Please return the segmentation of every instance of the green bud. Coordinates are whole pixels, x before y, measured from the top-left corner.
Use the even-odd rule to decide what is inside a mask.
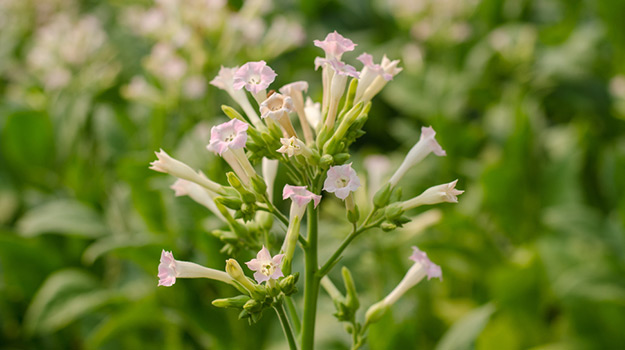
[[[295,286],[296,283],[298,278],[297,279],[298,274],[294,274],[296,275],[290,275],[286,277],[279,281],[279,287],[282,292],[287,296],[292,294],[296,292],[298,290]]]
[[[388,232],[393,230],[397,228],[397,225],[387,222],[385,222],[381,224],[381,228],[384,232]]]
[[[263,178],[258,175],[254,175],[251,179],[251,184],[254,191],[258,194],[262,196],[266,194],[267,190],[267,186]]]
[[[265,144],[270,145],[280,141],[279,140],[279,139],[274,138],[272,135],[266,132],[262,132],[261,135],[261,137]]]
[[[233,244],[238,242],[239,238],[231,232],[229,231],[215,230],[211,232],[211,234],[220,240],[225,243],[229,243]]]
[[[240,198],[228,197],[217,197],[213,199],[226,207],[235,210],[237,210],[241,208],[242,202]]]
[[[357,205],[355,205],[353,209],[354,210],[348,210],[347,213],[347,217],[348,221],[352,223],[356,223],[359,219],[360,215],[359,210]]]
[[[339,151],[339,147],[341,143],[341,140],[333,137],[326,143],[325,144],[323,149],[323,153],[328,154],[333,154]]]
[[[380,320],[388,310],[388,308],[383,301],[381,301],[371,306],[367,311],[365,317],[365,326],[376,322]]]
[[[345,287],[346,291],[346,298],[345,304],[349,307],[351,312],[355,314],[360,305],[357,293],[353,279],[351,274],[348,268],[344,266],[342,269],[342,273]]]
[[[227,172],[226,174],[228,183],[235,189],[238,191],[238,189],[243,187],[243,186],[240,180],[237,175],[233,172]]]
[[[325,169],[329,168],[334,162],[334,160],[333,156],[328,154],[324,154],[324,155],[320,157],[320,159],[319,163],[322,168]]]
[[[334,156],[335,164],[343,164],[350,159],[351,155],[348,153],[340,153],[335,155]]]
[[[398,186],[393,189],[393,192],[391,196],[391,202],[397,202],[401,200],[402,194],[402,188]]]
[[[243,117],[242,115],[238,113],[235,109],[227,105],[222,105],[221,108],[224,113],[231,119],[238,119],[242,121],[247,123],[247,122]]]
[[[399,203],[393,203],[386,208],[385,212],[385,216],[389,221],[393,222],[397,220],[401,217],[404,212],[403,208],[402,207]]]
[[[377,208],[382,208],[386,206],[389,202],[392,191],[390,182],[389,184],[388,182],[387,184],[377,191],[373,199],[374,206]]]
[[[234,297],[228,298],[216,299],[212,301],[212,305],[222,308],[243,308],[244,304],[245,304],[250,300],[251,300],[249,296],[245,295],[239,295]]]
[[[243,309],[249,312],[249,313],[253,313],[258,312],[262,310],[262,303],[254,299],[250,299],[243,305]]]
[[[341,114],[345,113],[352,107],[356,92],[358,84],[358,79],[354,78],[350,81],[345,99],[345,101],[343,107],[341,111]]]

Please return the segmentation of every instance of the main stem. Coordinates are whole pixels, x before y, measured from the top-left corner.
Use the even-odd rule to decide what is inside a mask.
[[[314,347],[314,339],[316,315],[318,293],[319,289],[319,279],[316,275],[318,268],[318,254],[317,250],[318,230],[318,211],[314,208],[312,204],[309,204],[307,209],[308,213],[308,226],[307,245],[305,249],[305,280],[304,303],[304,308],[301,338],[301,350],[312,350]]]

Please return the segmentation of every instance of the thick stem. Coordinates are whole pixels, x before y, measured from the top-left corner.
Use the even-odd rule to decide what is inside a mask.
[[[274,311],[275,310],[278,316],[289,345],[290,350],[296,350],[298,349],[292,329],[282,303],[278,305],[274,306]]]
[[[309,203],[308,210],[308,234],[307,238],[308,242],[305,252],[305,280],[304,303],[304,310],[302,326],[301,341],[301,346],[302,350],[312,350],[314,347],[314,337],[316,314],[318,293],[319,289],[319,279],[316,275],[318,267],[317,254],[318,215],[318,211]]]

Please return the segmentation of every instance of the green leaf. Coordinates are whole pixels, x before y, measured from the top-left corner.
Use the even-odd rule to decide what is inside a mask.
[[[472,349],[475,341],[482,330],[485,327],[495,310],[495,306],[491,302],[481,307],[474,310],[452,325],[452,326],[445,334],[438,344],[435,350],[451,350]]]
[[[19,111],[8,116],[2,135],[0,149],[4,154],[10,164],[25,171],[34,170],[41,167],[45,167],[51,163],[54,147],[54,138],[52,125],[47,115],[43,113],[32,111]]]
[[[34,208],[29,211],[21,218],[17,224],[18,230],[23,236],[31,237],[46,233],[56,233],[81,236],[90,238],[102,236],[107,232],[107,228],[102,219],[97,212],[75,200],[63,199],[61,200],[55,200]]]

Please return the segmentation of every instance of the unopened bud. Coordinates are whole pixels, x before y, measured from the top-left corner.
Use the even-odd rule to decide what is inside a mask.
[[[267,186],[264,180],[260,176],[256,175],[255,175],[251,178],[251,182],[253,190],[258,194],[262,196],[267,193]]]
[[[247,278],[238,262],[234,259],[227,259],[226,262],[226,271],[232,278],[246,289],[251,293],[255,290],[254,286]]]
[[[351,156],[349,153],[341,153],[334,155],[335,164],[339,165],[342,164],[343,164],[347,161],[348,161]]]
[[[242,121],[247,123],[247,121],[233,108],[227,105],[222,105],[221,108],[224,113],[231,119],[238,119]]]
[[[222,308],[243,308],[243,307],[250,299],[250,297],[246,295],[239,295],[234,297],[228,298],[216,299],[212,301],[212,305]]]
[[[395,203],[393,203],[386,208],[385,213],[385,217],[390,221],[395,221],[401,217],[404,212],[402,208],[401,204]]]
[[[324,155],[320,157],[320,159],[319,163],[322,168],[325,169],[329,168],[334,162],[334,160],[333,156],[328,154],[324,154]]]
[[[368,325],[376,322],[380,320],[388,310],[388,306],[382,301],[371,306],[367,311],[365,317],[365,325]]]
[[[392,223],[387,222],[383,222],[380,227],[384,232],[388,232],[393,230],[397,228],[397,225]]]
[[[392,184],[388,183],[387,184],[377,191],[378,192],[374,195],[373,202],[376,208],[382,208],[386,206],[389,202],[391,195],[392,190],[391,189],[391,185]]]

